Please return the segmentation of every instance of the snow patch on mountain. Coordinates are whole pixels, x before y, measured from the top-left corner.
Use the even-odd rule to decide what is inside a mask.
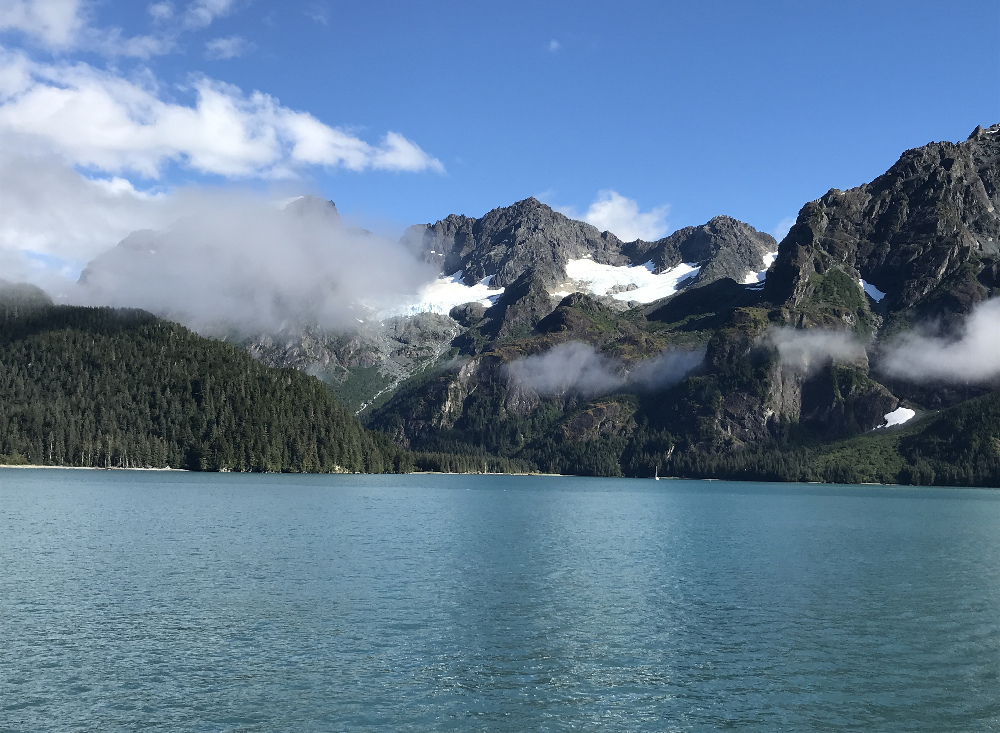
[[[655,267],[652,261],[640,266],[614,266],[601,264],[589,259],[568,260],[566,267],[566,271],[569,278],[585,287],[588,292],[598,295],[611,295],[615,300],[649,303],[675,294],[681,282],[696,275],[700,269],[698,265],[683,263],[660,274],[654,274]]]
[[[890,427],[903,424],[915,417],[916,413],[914,410],[904,407],[900,407],[884,416],[886,423],[881,427]]]
[[[768,270],[773,263],[779,253],[776,251],[763,254],[764,268],[759,271],[749,271],[744,279],[743,284],[748,285],[765,282]]]
[[[496,300],[504,292],[504,288],[490,288],[491,275],[472,286],[467,285],[462,281],[463,271],[459,271],[451,275],[442,276],[420,288],[415,299],[410,301],[397,303],[383,310],[378,311],[378,318],[383,319],[393,317],[406,317],[428,312],[432,313],[447,314],[456,306],[476,302],[488,307],[494,304]]]

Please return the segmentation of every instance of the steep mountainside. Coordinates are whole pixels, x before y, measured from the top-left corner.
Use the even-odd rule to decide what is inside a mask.
[[[250,355],[271,367],[298,369],[319,378],[327,384],[345,407],[359,412],[386,397],[405,379],[433,365],[441,356],[452,348],[452,342],[462,331],[461,326],[448,316],[432,313],[421,313],[411,317],[397,317],[348,331],[333,331],[313,326],[291,326],[277,333],[265,333],[249,336],[237,334],[232,341],[243,347]]]
[[[765,255],[777,252],[777,242],[768,234],[759,232],[749,225],[726,216],[719,216],[698,227],[685,227],[656,242],[637,241],[624,246],[624,251],[633,265],[652,261],[658,273],[684,263],[697,263],[701,268],[691,285],[704,285],[726,277],[742,283],[750,273],[756,273],[766,269]]]
[[[453,214],[435,224],[411,227],[404,235],[404,240],[419,250],[424,259],[439,266],[441,273],[448,275],[462,270],[464,282],[470,285],[492,276],[491,284],[500,287],[509,287],[528,270],[532,270],[547,285],[554,285],[566,279],[565,266],[568,260],[589,257],[600,263],[621,266],[629,264],[629,259],[621,253],[623,243],[610,232],[601,233],[592,225],[570,219],[532,197],[507,207],[494,209],[480,219]]]
[[[765,255],[776,248],[773,238],[729,217],[717,217],[701,227],[688,227],[658,241],[624,243],[610,233],[570,219],[532,198],[494,211],[479,219],[453,215],[433,225],[410,228],[403,240],[447,276],[459,271],[466,286],[488,281],[495,290],[468,292],[471,303],[452,312],[434,305],[434,290],[420,295],[427,303],[403,307],[413,315],[360,310],[357,328],[324,328],[306,315],[287,317],[279,328],[254,333],[246,326],[202,318],[194,324],[201,332],[237,343],[268,366],[297,368],[325,381],[348,407],[359,412],[387,399],[402,381],[428,367],[453,347],[468,352],[493,339],[525,335],[536,323],[550,313],[569,291],[595,291],[593,282],[572,279],[566,268],[572,263],[605,265],[614,270],[599,296],[605,304],[620,310],[627,308],[635,277],[649,279],[687,262],[688,278],[669,282],[639,303],[682,289],[699,287],[729,276],[742,281],[765,267]],[[118,292],[119,286],[150,279],[175,241],[161,233],[140,230],[89,263],[79,282],[99,303],[101,292]],[[285,215],[318,218],[340,226],[335,204],[304,196],[285,205]],[[166,308],[159,314],[184,320],[184,302]],[[492,307],[480,301],[486,295],[495,301]],[[439,312],[420,312],[423,307],[437,307]],[[613,285],[614,279],[623,277],[626,283]],[[594,276],[607,279],[609,273],[599,272]]]
[[[452,215],[434,224],[410,227],[403,239],[419,251],[424,259],[437,265],[444,275],[462,271],[464,280],[469,286],[490,276],[492,286],[508,287],[529,272],[550,290],[559,289],[569,278],[566,267],[571,260],[590,259],[597,263],[615,266],[639,266],[651,261],[657,274],[686,262],[701,267],[698,278],[687,285],[706,284],[722,277],[731,277],[741,282],[747,275],[764,269],[766,254],[777,250],[774,238],[730,217],[719,216],[699,227],[686,227],[665,238],[652,242],[637,240],[626,244],[609,232],[600,232],[590,224],[570,219],[532,197],[509,206],[492,210],[480,219]]]
[[[742,284],[742,276],[767,249],[766,240],[723,216],[655,243],[624,243],[616,250],[631,263],[652,260],[658,270],[692,258],[730,277],[709,277],[667,299],[621,312],[594,298],[572,294],[546,313],[547,279],[528,267],[490,309],[457,308],[453,315],[469,329],[453,343],[462,356],[409,383],[370,417],[370,423],[390,434],[400,445],[434,450],[486,448],[498,454],[531,461],[544,470],[582,473],[650,475],[655,467],[675,475],[846,481],[865,480],[988,484],[1000,481],[1000,441],[971,438],[994,433],[990,422],[1000,418],[991,384],[915,383],[873,371],[870,359],[899,331],[930,318],[944,329],[996,292],[1000,233],[1000,126],[993,126],[958,144],[936,143],[905,153],[897,164],[874,182],[846,192],[833,191],[804,207],[781,246],[763,288]],[[701,348],[705,359],[684,377],[654,389],[629,377],[669,354]],[[559,351],[552,346],[573,341],[592,345],[596,361],[581,364],[552,357],[546,378],[529,384],[516,378],[533,357]],[[618,370],[596,396],[581,387],[597,368]],[[919,416],[903,428],[881,428],[892,415]],[[468,241],[481,242],[476,220],[463,220]],[[551,390],[552,373],[577,373],[558,390]],[[739,236],[745,244],[723,247],[711,242]],[[443,247],[436,234],[425,234],[425,246]],[[502,239],[493,248],[495,262],[503,259]],[[560,262],[554,254],[549,272]]]
[[[989,298],[1000,284],[1000,124],[984,130],[979,127],[962,143],[939,142],[905,152],[891,169],[871,183],[847,191],[831,190],[823,198],[805,205],[784,242],[766,283],[765,296],[771,303],[796,306],[810,296],[814,274],[823,275],[835,268],[864,279],[886,294],[881,307],[888,313],[906,311],[915,316],[967,313],[974,304]]]
[[[492,284],[506,289],[489,308],[472,305],[454,309],[450,315],[468,330],[453,343],[463,353],[473,353],[492,341],[525,336],[558,305],[567,292],[591,289],[588,281],[573,281],[567,268],[572,262],[587,261],[621,268],[647,265],[655,276],[685,263],[694,267],[693,275],[679,282],[675,289],[682,290],[705,286],[725,278],[756,281],[755,273],[766,268],[766,256],[778,249],[774,238],[730,217],[719,216],[702,226],[684,228],[661,240],[624,243],[608,231],[602,233],[587,223],[572,220],[532,198],[492,211],[481,219],[453,215],[432,225],[411,228],[403,239],[419,250],[423,258],[438,265],[446,275],[461,270],[465,282],[470,285],[488,278]],[[620,310],[627,309],[628,287],[621,296],[596,295],[605,305]]]
[[[845,191],[834,190],[805,206],[781,245],[746,224],[721,216],[653,242],[624,242],[529,198],[476,219],[457,215],[408,230],[403,241],[446,277],[461,271],[461,282],[443,277],[426,292],[450,287],[452,310],[406,317],[370,312],[352,332],[330,333],[300,322],[238,342],[255,357],[272,365],[293,367],[322,377],[370,425],[391,438],[397,458],[415,450],[439,467],[497,466],[604,475],[667,475],[788,480],[873,481],[988,485],[1000,482],[1000,440],[993,435],[1000,416],[995,379],[928,381],[911,372],[886,369],[886,355],[904,339],[934,331],[958,339],[968,316],[1000,289],[1000,124],[955,143],[933,143],[904,153],[897,164],[873,182]],[[141,232],[87,274],[148,255]]]

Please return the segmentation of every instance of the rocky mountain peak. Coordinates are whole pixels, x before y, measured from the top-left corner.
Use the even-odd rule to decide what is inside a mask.
[[[411,228],[403,238],[427,260],[440,266],[443,275],[463,271],[463,281],[470,285],[492,276],[492,284],[501,287],[509,286],[530,269],[545,282],[553,284],[565,279],[565,266],[568,260],[589,257],[603,264],[626,265],[630,262],[621,253],[622,242],[610,232],[600,232],[592,225],[571,219],[532,197],[505,207],[493,209],[481,218],[451,215],[435,223]]]
[[[321,216],[340,221],[339,213],[335,204],[332,200],[326,200],[310,195],[305,195],[292,200],[284,206],[284,211],[299,216]]]
[[[795,224],[780,245],[779,254],[765,288],[765,297],[773,303],[797,304],[809,296],[813,274],[823,275],[833,267],[870,283],[886,294],[882,307],[888,311],[966,313],[976,303],[986,299],[999,283],[993,282],[1000,245],[1000,125],[978,128],[962,143],[936,142],[906,151],[887,172],[870,183],[844,191],[834,189],[801,209]]]
[[[508,206],[494,209],[479,219],[453,214],[433,224],[411,227],[403,238],[426,261],[435,263],[446,276],[462,270],[464,282],[470,285],[492,276],[491,284],[507,288],[529,270],[550,287],[567,282],[566,264],[571,260],[590,259],[599,264],[618,266],[634,266],[654,262],[655,272],[660,273],[683,263],[697,264],[702,270],[686,286],[702,285],[728,276],[742,283],[748,274],[765,268],[765,254],[775,252],[778,244],[772,237],[728,216],[719,216],[699,227],[687,227],[655,242],[623,242],[611,232],[602,232],[588,223],[571,219],[532,197]]]
[[[760,271],[765,267],[764,256],[777,250],[777,243],[771,235],[758,231],[749,225],[727,216],[716,216],[704,225],[685,227],[656,242],[639,241],[625,245],[625,251],[632,262],[637,264],[652,261],[658,273],[683,263],[698,264],[701,268],[696,279],[692,280],[690,286],[704,285],[726,277],[742,282],[748,273]]]
[[[993,134],[1000,132],[1000,123],[988,127],[984,130],[981,126],[977,125],[977,126],[966,140],[976,140],[984,138],[986,135]]]

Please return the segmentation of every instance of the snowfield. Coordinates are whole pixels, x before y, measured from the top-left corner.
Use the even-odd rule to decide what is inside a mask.
[[[913,418],[917,414],[914,410],[904,407],[900,407],[895,410],[885,415],[886,424],[882,427],[890,427],[903,424]]]
[[[449,276],[442,276],[422,287],[414,301],[402,303],[378,312],[378,318],[403,317],[429,312],[447,315],[453,307],[474,302],[490,307],[503,292],[504,288],[489,288],[493,276],[489,276],[473,286],[466,285],[462,280],[463,271],[459,271]]]
[[[615,300],[648,303],[675,294],[680,283],[684,280],[695,276],[701,270],[699,266],[685,263],[660,274],[654,274],[655,267],[651,261],[639,266],[615,266],[599,264],[590,259],[569,260],[566,266],[567,275],[572,280],[582,285],[586,291],[598,295],[606,295],[615,288],[621,292],[610,293]],[[566,295],[570,293],[566,292],[555,295]],[[625,290],[633,285],[635,289]]]
[[[689,263],[683,263],[660,274],[654,274],[655,267],[652,261],[639,266],[616,266],[600,264],[589,258],[568,260],[566,270],[572,289],[555,292],[553,296],[562,298],[576,291],[602,296],[607,295],[624,302],[650,303],[676,294],[684,281],[697,276],[701,266]],[[448,314],[453,307],[472,302],[480,303],[487,307],[493,305],[505,289],[489,287],[492,275],[470,287],[462,281],[463,272],[459,271],[451,275],[440,277],[420,289],[416,298],[407,302],[401,302],[376,312],[379,319],[411,316],[426,312]],[[761,284],[778,253],[774,252],[764,256],[765,269],[749,273],[743,284]]]
[[[779,253],[776,251],[763,255],[764,268],[758,272],[750,271],[742,283],[747,285],[761,283],[765,281],[768,270],[773,263]]]

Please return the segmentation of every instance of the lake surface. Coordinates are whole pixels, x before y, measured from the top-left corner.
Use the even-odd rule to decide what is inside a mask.
[[[527,477],[431,476],[264,476],[0,469],[0,731],[792,731],[1000,731],[1000,491]]]

